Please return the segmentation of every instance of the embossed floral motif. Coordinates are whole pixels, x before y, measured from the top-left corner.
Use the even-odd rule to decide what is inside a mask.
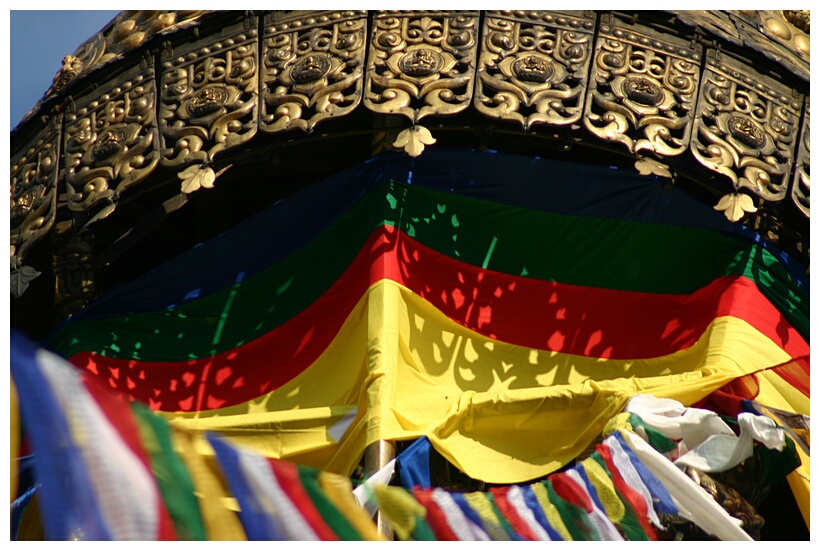
[[[283,71],[279,79],[280,86],[267,96],[270,99],[287,94],[289,87],[297,94],[304,94],[309,96],[328,86],[333,79],[345,68],[340,59],[321,53],[311,53],[298,59],[288,70]]]
[[[738,147],[746,147],[759,150],[765,145],[767,141],[765,133],[759,124],[747,117],[743,116],[737,116],[725,113],[717,118],[718,125],[724,132],[728,132],[730,140]]]
[[[393,58],[387,60],[392,69],[391,60],[398,66],[398,71],[407,76],[421,78],[429,76],[440,71],[444,63],[442,55],[432,49],[423,47],[415,49],[409,49],[407,53],[399,57],[397,65]],[[451,67],[454,63],[454,59],[447,64]]]
[[[110,127],[100,135],[91,150],[92,157],[97,161],[101,161],[117,153],[123,149],[128,138],[126,127]]]
[[[498,64],[498,68],[504,76],[527,93],[531,95],[543,90],[547,90],[564,81],[568,75],[564,65],[553,63],[546,55],[524,51],[514,56],[507,56]]]
[[[611,85],[612,90],[616,97],[633,112],[640,116],[653,115],[669,111],[677,102],[671,90],[667,89],[656,79],[646,76],[627,75],[623,77],[619,75],[612,80]],[[633,119],[633,124],[637,126],[637,119]]]
[[[212,84],[200,89],[181,102],[180,114],[183,118],[194,120],[199,123],[207,125],[235,106],[241,95],[241,91],[234,86],[226,86],[222,84]]]
[[[424,45],[409,46],[406,51],[396,52],[385,62],[394,75],[411,84],[411,86],[402,87],[418,98],[422,96],[429,88],[428,84],[442,78],[442,75],[452,70],[456,63],[456,58],[447,51],[436,51]]]
[[[519,81],[535,83],[546,83],[554,72],[553,64],[547,59],[531,54],[518,58],[512,65],[512,72]]]
[[[631,76],[625,78],[622,84],[622,89],[627,99],[636,103],[646,106],[657,106],[661,104],[667,96],[664,92],[663,88],[657,82],[645,77],[637,77]]]
[[[229,90],[225,86],[219,85],[215,85],[203,88],[196,92],[186,103],[186,109],[190,117],[195,118],[204,117],[222,109],[229,101]],[[233,87],[231,96],[237,97],[240,92]]]
[[[290,77],[292,81],[298,85],[317,82],[326,83],[326,77],[331,71],[334,62],[327,55],[315,54],[310,54],[303,57],[293,65],[290,71]],[[336,65],[339,65],[338,60]]]
[[[12,227],[20,226],[31,211],[41,198],[43,190],[39,189],[29,189],[25,191],[16,198],[13,198],[11,203],[10,222]]]

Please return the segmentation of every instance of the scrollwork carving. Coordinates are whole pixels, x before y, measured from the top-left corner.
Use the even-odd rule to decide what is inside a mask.
[[[10,259],[12,268],[19,268],[27,250],[50,230],[54,223],[56,215],[57,193],[57,182],[59,166],[62,115],[58,113],[48,118],[45,126],[24,145],[18,149],[20,153],[11,159],[10,181]]]
[[[174,167],[186,165],[196,162],[207,163],[219,152],[249,141],[256,134],[258,109],[258,55],[256,17],[249,17],[245,21],[226,28],[220,41],[204,40],[189,44],[175,52],[166,49],[162,63],[159,130],[163,165]]]
[[[791,197],[798,208],[805,216],[810,217],[810,105],[809,98],[807,98],[796,159],[796,165],[792,185]]]
[[[780,201],[785,197],[796,143],[796,127],[803,100],[783,85],[756,73],[749,67],[743,67],[724,56],[718,61],[709,55],[699,96],[695,128],[690,147],[693,154],[704,166],[729,178],[736,190],[745,189],[768,201]]]
[[[260,127],[264,132],[276,132],[298,128],[308,132],[322,120],[347,114],[356,108],[361,101],[366,37],[366,11],[315,12],[307,16],[277,20],[272,14],[267,16],[262,44],[262,96]]]
[[[601,24],[595,54],[584,124],[592,134],[602,139],[623,144],[631,153],[650,152],[667,157],[679,155],[686,150],[690,139],[699,78],[701,47],[670,36],[660,36],[637,25],[633,27],[622,27],[606,22]]]
[[[463,111],[469,104],[472,97],[477,41],[478,12],[431,12],[391,11],[379,13],[374,17],[371,45],[368,60],[368,72],[366,76],[364,102],[368,109],[378,113],[404,115],[414,123],[429,115],[450,115]]]
[[[595,19],[578,14],[564,14],[557,12],[492,11],[487,13],[483,27],[482,39],[474,104],[478,111],[491,117],[519,122],[526,130],[534,124],[568,125],[579,121],[582,115],[591,51],[592,34],[595,26]]]
[[[72,102],[66,115],[65,136],[65,150],[67,205],[72,211],[88,211],[101,202],[107,201],[106,217],[112,210],[121,192],[146,179],[159,163],[157,127],[155,115],[156,101],[156,88],[151,58],[146,58],[143,64],[132,68],[100,88]]]

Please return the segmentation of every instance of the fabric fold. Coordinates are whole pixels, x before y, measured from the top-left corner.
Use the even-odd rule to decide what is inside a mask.
[[[666,487],[669,491],[683,515],[691,520],[707,533],[726,541],[752,541],[751,537],[739,527],[739,521],[733,518],[694,482],[664,457],[635,434],[628,432],[623,432],[624,439],[640,459]]]

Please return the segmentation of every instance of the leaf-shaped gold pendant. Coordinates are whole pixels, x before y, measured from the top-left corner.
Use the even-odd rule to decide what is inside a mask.
[[[668,166],[650,158],[639,157],[634,166],[638,170],[640,174],[645,176],[654,175],[667,178],[673,178]]]
[[[189,194],[194,192],[202,188],[213,188],[215,179],[215,173],[211,167],[199,164],[200,165],[193,165],[178,173],[178,177],[182,180],[181,189],[182,193]]]
[[[11,289],[11,294],[17,298],[20,298],[29,286],[29,282],[41,275],[42,274],[30,266],[23,265],[19,270],[12,272],[10,279]]]
[[[415,126],[401,131],[392,147],[403,148],[411,157],[416,157],[422,153],[425,145],[430,145],[436,142],[428,129],[422,126]]]
[[[752,198],[748,195],[738,192],[728,194],[722,197],[713,210],[723,211],[725,216],[732,222],[736,222],[743,218],[746,213],[756,212],[757,210],[753,203]]]

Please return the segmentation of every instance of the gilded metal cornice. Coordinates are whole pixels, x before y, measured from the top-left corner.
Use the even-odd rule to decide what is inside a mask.
[[[309,133],[321,120],[347,115],[361,103],[367,24],[367,11],[332,11],[284,16],[274,12],[266,16],[262,41],[262,96],[260,129],[265,132],[274,133],[298,128]]]
[[[527,146],[582,143],[630,158],[638,170],[673,181],[683,174],[729,218],[762,228],[761,220],[772,213],[773,225],[810,216],[810,158],[808,12],[796,11],[698,11],[618,13],[614,12],[497,10],[479,11],[328,10],[324,11],[216,12],[126,11],[66,59],[49,92],[12,134],[11,177],[11,261],[19,291],[34,274],[23,263],[26,252],[60,219],[60,227],[72,234],[112,213],[117,205],[148,184],[156,170],[178,175],[183,196],[214,185],[215,179],[238,158],[251,159],[261,147],[281,147],[314,131],[372,133],[372,144],[389,143],[415,157],[437,141],[433,135],[458,128],[461,144],[478,145],[491,133],[518,138],[537,136]],[[794,239],[808,241],[807,229]],[[214,171],[215,157],[223,168]]]
[[[592,47],[592,38],[596,23],[594,12],[529,12],[508,10],[486,12],[484,21],[474,103],[477,110],[490,117],[518,122],[525,130],[536,124],[564,126],[576,123],[581,119]]]

